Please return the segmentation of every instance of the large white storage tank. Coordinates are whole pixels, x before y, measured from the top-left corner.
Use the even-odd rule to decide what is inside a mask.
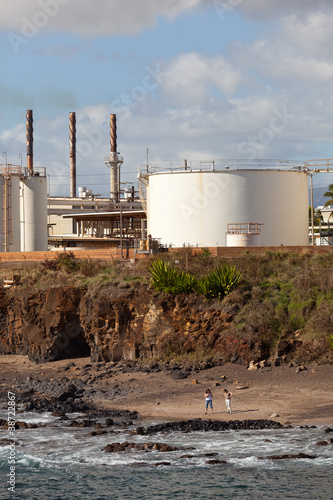
[[[227,246],[227,224],[243,224],[252,223],[261,224],[260,245],[264,246],[297,245],[309,245],[308,228],[308,208],[309,204],[308,185],[308,176],[305,170],[289,168],[285,170],[267,169],[258,169],[230,170],[227,166],[225,170],[198,171],[183,169],[179,171],[148,173],[147,200],[148,232],[155,238],[160,238],[162,244],[179,247],[185,245],[205,247],[214,246]]]
[[[25,178],[21,182],[20,212],[21,214],[21,251],[42,251],[47,250],[48,246],[47,229],[47,178],[44,176],[33,175]]]

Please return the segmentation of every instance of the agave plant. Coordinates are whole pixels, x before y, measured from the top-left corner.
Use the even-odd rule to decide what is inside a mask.
[[[328,338],[329,345],[332,350],[333,350],[333,335],[330,335]]]
[[[155,260],[149,269],[151,276],[151,285],[159,291],[163,291],[167,293],[175,294],[182,293],[191,293],[195,290],[197,279],[189,273],[179,270],[169,263],[162,260]]]
[[[197,291],[204,296],[209,299],[217,298],[220,300],[222,300],[224,296],[229,294],[234,287],[238,285],[241,279],[241,273],[236,271],[235,267],[231,267],[225,265],[219,266],[215,270],[211,272],[205,277],[198,280],[197,285]]]
[[[194,276],[187,272],[179,270],[169,263],[162,260],[155,260],[149,269],[151,276],[151,285],[159,291],[163,291],[166,293],[176,294],[183,293],[189,294],[195,291],[209,299],[218,298],[222,300],[224,296],[229,294],[232,289],[240,282],[241,274],[236,271],[235,267],[219,266],[216,270],[211,272],[205,277],[199,280]]]

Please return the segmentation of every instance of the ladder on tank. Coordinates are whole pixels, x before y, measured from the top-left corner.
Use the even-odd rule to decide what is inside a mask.
[[[12,223],[12,185],[11,176],[6,175],[4,176],[3,191],[3,226],[4,244],[3,242],[5,252],[9,251],[9,245],[13,244]]]

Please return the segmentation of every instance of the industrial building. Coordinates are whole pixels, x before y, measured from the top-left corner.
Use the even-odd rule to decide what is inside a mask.
[[[3,209],[2,226],[0,233],[0,250],[6,252],[25,251],[29,252],[47,250],[48,246],[47,233],[47,181],[45,168],[34,168],[33,161],[33,124],[32,111],[28,110],[26,115],[27,121],[27,168],[23,168],[17,165],[8,164],[6,160],[5,165],[1,165],[0,176],[0,182],[2,189],[0,189],[0,195]]]
[[[312,191],[312,182],[314,174],[331,172],[333,160],[290,161],[280,160],[242,160],[188,161],[157,165],[147,165],[139,168],[139,194],[132,189],[121,191],[120,170],[123,160],[117,150],[117,132],[116,115],[110,114],[110,154],[105,160],[105,165],[110,171],[110,197],[95,196],[88,188],[76,185],[76,115],[72,111],[69,116],[70,197],[51,197],[47,195],[46,168],[33,168],[33,123],[32,110],[27,110],[27,168],[6,164],[1,166],[0,177],[3,212],[2,227],[0,233],[0,249],[5,252],[49,250],[61,248],[133,248],[137,251],[149,253],[160,248],[191,246],[202,247],[309,246],[309,177]],[[312,228],[312,244],[317,243]]]

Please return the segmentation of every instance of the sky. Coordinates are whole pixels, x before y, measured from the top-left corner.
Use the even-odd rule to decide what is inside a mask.
[[[151,164],[183,164],[183,160],[248,159],[272,158],[302,160],[333,157],[333,1],[327,0],[76,0],[3,0],[0,5],[0,163],[26,164],[26,110],[32,109],[34,118],[34,165],[47,167],[50,195],[69,196],[69,113],[75,110],[77,122],[77,186],[85,186],[97,195],[108,196],[110,191],[109,171],[104,162],[110,151],[109,120],[111,112],[117,114],[118,150],[125,160],[121,168],[122,188],[136,182],[138,170],[147,160]],[[326,186],[333,181],[330,174],[314,176],[314,184]]]

